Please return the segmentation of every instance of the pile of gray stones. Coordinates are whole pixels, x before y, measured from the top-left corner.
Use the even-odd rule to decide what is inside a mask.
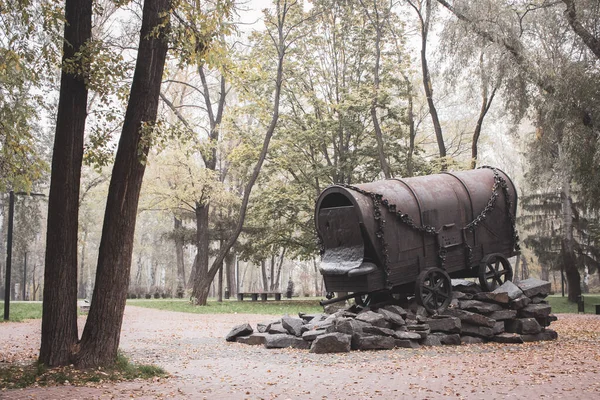
[[[324,353],[347,352],[351,350],[373,350],[427,346],[473,344],[489,342],[510,343],[521,343],[557,339],[557,333],[549,328],[550,323],[557,320],[544,298],[550,293],[551,286],[549,282],[533,278],[513,283],[508,281],[492,292],[484,292],[476,283],[465,280],[452,280],[453,298],[448,308],[441,313],[432,315],[413,301],[400,304],[380,304],[367,307],[352,306],[343,308],[327,306],[324,313],[316,314],[299,313],[299,317],[285,316],[277,320],[258,324],[255,331],[249,323],[234,327],[226,337],[227,341],[255,345],[263,345],[267,348],[286,348],[309,349],[311,353]]]

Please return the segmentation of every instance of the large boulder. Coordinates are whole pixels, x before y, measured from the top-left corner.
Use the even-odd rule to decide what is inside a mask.
[[[489,327],[469,324],[470,323],[462,323],[462,334],[472,336],[477,336],[485,338],[490,338],[494,336],[493,327]]]
[[[521,289],[512,282],[510,281],[506,281],[506,282],[491,292],[494,293],[507,293],[510,300],[513,300],[523,295],[523,293]]]
[[[496,320],[490,318],[479,314],[459,309],[454,308],[452,309],[448,309],[442,314],[456,317],[460,319],[462,324],[466,323],[474,325],[486,326],[491,328],[494,327]]]
[[[287,330],[287,332],[295,336],[300,337],[302,334],[301,329],[304,324],[303,320],[299,318],[294,318],[286,316],[281,319],[282,326]]]
[[[428,338],[430,337],[434,337],[438,339],[442,345],[459,345],[461,344],[461,340],[460,335],[456,333],[454,334],[448,334],[440,332],[436,332],[431,334]]]
[[[500,292],[496,293],[492,292],[481,292],[474,295],[472,299],[487,302],[492,302],[502,304],[508,304],[510,300],[507,292]]]
[[[504,308],[498,304],[485,302],[477,300],[461,300],[459,303],[459,307],[464,310],[478,313],[485,314],[493,312],[502,310]]]
[[[522,296],[518,298],[511,301],[510,303],[510,307],[515,310],[519,310],[525,307],[531,303],[533,301],[528,297],[522,294]]]
[[[310,350],[311,353],[321,354],[326,353],[330,353],[349,352],[351,348],[351,336],[346,334],[338,333],[329,333],[317,337],[312,343]]]
[[[396,331],[394,335],[395,338],[401,340],[420,340],[422,339],[422,335],[418,334],[420,333],[405,331]]]
[[[538,322],[537,322],[535,318],[517,318],[519,319],[509,320],[505,321],[505,328],[506,332],[512,333],[523,334],[535,334],[540,333],[542,329]]]
[[[267,328],[267,333],[274,335],[279,334],[288,334],[289,332],[283,326],[281,322],[271,323]]]
[[[325,329],[316,329],[312,330],[306,331],[302,334],[302,339],[307,341],[311,341],[316,340],[316,338],[325,334],[326,334],[330,333]]]
[[[518,311],[518,316],[522,318],[544,318],[549,316],[551,312],[551,306],[547,304],[530,304]]]
[[[258,333],[254,333],[249,336],[240,336],[236,338],[236,342],[249,345],[261,345],[265,344],[267,333],[263,333],[259,332]]]
[[[523,339],[522,341],[521,335],[514,333],[501,333],[503,334],[496,335],[491,339],[494,341],[500,343],[523,343]]]
[[[444,317],[432,318],[425,321],[427,325],[429,325],[431,332],[461,333],[461,321],[458,317],[446,316],[442,316]]]
[[[382,308],[377,310],[377,313],[382,315],[385,319],[388,322],[394,327],[398,327],[407,324],[400,314]]]
[[[555,340],[558,338],[558,334],[554,331],[550,329],[545,329],[545,330],[537,334],[521,335],[521,337],[524,342],[547,341],[551,340]]]
[[[497,321],[502,321],[511,319],[516,318],[517,314],[517,310],[510,310],[506,309],[504,310],[496,311],[489,314],[488,317]]]
[[[420,344],[424,346],[441,346],[442,344],[439,337],[438,336],[430,335],[425,338],[421,340]]]
[[[358,334],[353,337],[353,347],[359,350],[380,350],[393,349],[395,346],[395,339],[391,337],[387,336],[364,335]]]
[[[408,312],[401,307],[396,305],[389,305],[382,308],[385,310],[396,314],[400,316],[404,319],[406,319]]]
[[[226,341],[231,342],[237,341],[236,340],[236,338],[242,336],[247,336],[254,332],[253,328],[247,323],[246,323],[234,327],[225,337]]]
[[[494,327],[492,328],[493,330],[494,335],[497,335],[505,332],[505,321],[497,321]]]
[[[462,279],[452,279],[451,282],[453,291],[465,293],[472,294],[478,293],[482,291],[481,287],[477,283]]]
[[[356,320],[365,322],[374,326],[386,328],[390,328],[391,325],[382,314],[377,313],[369,310],[370,311],[364,311],[360,313],[356,316]]]
[[[270,334],[265,337],[265,348],[287,348],[306,349],[310,349],[310,342],[306,341],[301,338],[292,335],[286,334]]]
[[[364,328],[372,325],[363,321],[355,319],[344,319],[346,320],[337,321],[335,325],[335,331],[341,333],[352,335],[355,333],[361,333]]]
[[[372,326],[367,326],[362,329],[363,333],[367,334],[383,336],[393,336],[395,335],[395,331],[391,329],[374,326],[370,325]]]
[[[525,296],[529,297],[540,296],[545,297],[550,293],[551,289],[551,284],[550,282],[534,278],[531,278],[517,282],[517,286],[522,290]]]

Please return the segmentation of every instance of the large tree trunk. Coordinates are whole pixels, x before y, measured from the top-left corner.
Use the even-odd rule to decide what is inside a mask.
[[[478,153],[478,143],[481,133],[484,119],[490,108],[498,86],[494,86],[491,93],[488,98],[488,88],[484,78],[485,70],[483,59],[483,53],[480,54],[480,72],[482,80],[481,87],[482,102],[478,119],[473,134],[471,148],[471,168],[475,169],[477,165]]]
[[[447,166],[446,153],[446,149],[441,125],[433,98],[433,90],[430,73],[427,60],[427,41],[431,15],[431,0],[425,0],[425,13],[423,16],[423,10],[415,5],[411,1],[410,3],[417,13],[420,20],[421,34],[421,62],[423,83],[424,89],[433,126],[438,146],[439,156],[441,160],[441,166],[442,170],[446,170]]]
[[[235,257],[234,252],[230,251],[225,258],[226,280],[226,284],[231,296],[235,298],[237,295],[236,272],[235,263]]]
[[[193,271],[193,279],[189,279],[194,286],[200,282],[204,283],[208,286],[212,283],[212,279],[207,281],[208,268],[209,262],[209,246],[210,242],[209,237],[209,209],[210,205],[208,203],[204,204],[196,203],[195,211],[196,223],[196,243],[197,251],[194,262]]]
[[[95,367],[113,363],[116,359],[129,280],[134,234],[140,190],[145,170],[145,158],[149,150],[151,130],[156,120],[160,88],[167,50],[167,43],[165,33],[168,27],[170,0],[146,0],[144,4],[138,54],[129,101],[110,183],[98,260],[95,286],[90,310],[80,344],[75,352],[75,365],[79,367]]]
[[[242,230],[244,223],[251,192],[265,160],[271,139],[278,121],[281,90],[283,83],[283,65],[288,44],[285,43],[290,31],[284,32],[284,26],[286,19],[286,15],[291,7],[298,7],[297,3],[288,4],[287,2],[277,2],[276,6],[277,30],[276,42],[278,57],[277,69],[273,102],[272,118],[266,132],[261,151],[250,178],[244,188],[244,193],[240,209],[240,214],[235,228],[225,245],[220,251],[209,270],[207,279],[204,282],[199,280],[195,282],[192,296],[194,298],[197,305],[206,305],[210,284],[227,254],[237,240]]]
[[[283,248],[280,254],[279,259],[277,265],[277,271],[271,283],[271,291],[277,291],[280,289],[280,285],[281,273],[284,259],[287,248]]]
[[[176,293],[182,292],[186,286],[185,276],[184,253],[184,239],[182,231],[183,228],[181,219],[174,216],[174,237],[176,257],[177,268],[176,281]]]
[[[263,292],[268,292],[269,290],[267,274],[267,262],[264,258],[260,263],[261,267],[261,273]]]
[[[87,298],[86,288],[87,278],[85,271],[86,267],[85,260],[86,262],[87,239],[88,235],[88,231],[87,227],[84,227],[84,233],[82,241],[81,255],[79,272],[78,281],[78,298]]]
[[[380,85],[380,72],[381,50],[382,25],[376,2],[372,13],[369,13],[364,5],[365,9],[374,27],[376,33],[375,44],[375,64],[373,69],[374,79],[374,86],[373,97],[370,108],[370,112],[375,134],[380,165],[385,178],[387,179],[391,178],[391,172],[386,157],[384,147],[383,135],[377,114],[378,101]]]
[[[407,116],[409,128],[409,149],[407,159],[407,176],[411,178],[414,174],[414,156],[416,133],[414,113],[413,106],[413,92],[412,85],[410,81],[408,76],[403,74],[403,77],[406,85],[408,105],[407,110]]]
[[[77,319],[77,257],[79,194],[88,91],[82,76],[63,69],[61,77],[61,84],[54,144],[48,210],[45,264],[41,345],[40,349],[39,362],[47,366],[59,366],[71,364],[72,349],[78,340]],[[91,37],[92,0],[67,0],[65,4],[65,27],[63,51],[63,61],[71,59]]]
[[[568,300],[571,302],[577,302],[578,296],[581,295],[580,279],[580,275],[577,267],[577,263],[574,246],[573,229],[573,214],[571,192],[570,194],[571,179],[566,172],[561,190],[561,198],[563,234],[561,242],[561,260],[563,264],[568,284]]]

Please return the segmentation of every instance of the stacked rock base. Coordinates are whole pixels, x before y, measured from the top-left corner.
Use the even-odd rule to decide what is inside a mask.
[[[492,292],[483,292],[477,284],[464,280],[453,280],[453,299],[448,309],[438,315],[429,315],[425,309],[412,302],[400,304],[383,304],[362,308],[355,306],[329,313],[315,314],[301,314],[297,317],[285,316],[278,320],[257,325],[256,331],[248,324],[237,326],[226,336],[226,340],[253,345],[263,345],[267,348],[288,348],[309,349],[313,353],[348,352],[352,350],[375,350],[399,348],[418,348],[422,346],[457,345],[491,342],[508,343],[519,343],[557,339],[557,333],[547,327],[557,318],[551,314],[551,306],[544,300],[550,291],[550,283],[536,279],[528,279],[514,284],[508,281]]]

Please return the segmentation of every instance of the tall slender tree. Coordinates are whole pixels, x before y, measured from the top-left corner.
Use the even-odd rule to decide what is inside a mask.
[[[91,38],[92,0],[65,0],[65,27],[63,53],[63,64],[54,148],[49,198],[44,283],[44,295],[41,343],[39,361],[48,366],[66,365],[71,363],[72,350],[78,339],[77,322],[77,242],[80,180],[88,92],[83,71],[88,70],[80,51]]]
[[[171,0],[146,0],[144,4],[137,60],[128,105],[110,182],[99,253],[95,286],[88,318],[81,339],[74,354],[75,364],[80,367],[90,367],[107,364],[116,359],[129,280],[135,226],[139,196],[146,165],[146,159],[151,143],[154,125],[156,120],[163,71],[168,47],[167,38]]]

